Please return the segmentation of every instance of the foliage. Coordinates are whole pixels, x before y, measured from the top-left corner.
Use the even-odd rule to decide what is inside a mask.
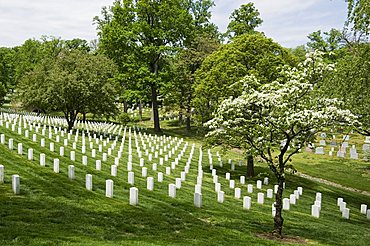
[[[311,51],[316,50],[320,50],[318,51],[324,52],[326,58],[330,60],[332,62],[334,62],[339,58],[343,56],[345,52],[344,47],[345,46],[344,37],[345,36],[342,32],[338,30],[333,28],[328,32],[321,32],[321,30],[319,30],[308,35],[309,40],[311,40],[307,43],[308,49],[309,47]]]
[[[11,88],[14,83],[15,69],[14,65],[15,61],[14,59],[15,53],[14,49],[2,47],[0,49],[0,83],[4,90],[7,88]],[[1,98],[1,94],[0,92],[0,96]]]
[[[123,112],[121,112],[118,116],[118,120],[121,124],[125,126],[132,121],[131,116],[130,118],[130,114]]]
[[[109,9],[103,8],[101,18],[97,17],[95,19],[98,25],[101,49],[116,62],[120,69],[120,72],[123,76],[123,81],[127,88],[131,88],[133,83],[133,87],[136,88],[149,90],[151,97],[155,130],[160,132],[160,127],[158,109],[158,90],[162,85],[164,55],[174,52],[176,47],[181,47],[191,33],[193,18],[189,11],[189,1],[181,0],[155,1],[141,0],[137,1],[127,0],[122,1],[115,1],[114,6]]]
[[[348,15],[346,24],[347,26],[352,25],[352,30],[356,33],[360,33],[365,35],[369,35],[370,33],[370,2],[367,0],[346,0],[347,3],[348,1]]]
[[[260,156],[267,164],[278,180],[279,187],[276,197],[276,215],[274,219],[274,232],[281,236],[282,234],[283,219],[281,215],[283,186],[285,179],[285,173],[287,169],[294,169],[289,163],[292,156],[300,151],[307,143],[311,141],[317,132],[328,126],[339,124],[356,124],[356,117],[350,111],[342,109],[342,103],[336,99],[329,99],[322,97],[318,97],[316,92],[318,84],[333,68],[333,64],[325,65],[319,52],[308,55],[307,59],[295,69],[285,65],[281,70],[280,77],[272,83],[262,84],[255,76],[246,76],[243,81],[244,87],[242,95],[238,97],[226,99],[219,107],[213,119],[206,124],[212,131],[206,136],[219,139],[230,139],[235,142],[240,142],[251,147],[251,151]]]
[[[227,28],[227,35],[232,38],[233,37],[248,33],[250,33],[254,32],[255,28],[256,28],[263,23],[262,19],[258,16],[260,15],[258,10],[254,7],[254,4],[250,2],[251,3],[244,4],[238,9],[234,10],[231,15],[229,19],[231,20]]]
[[[231,43],[220,46],[216,51],[206,58],[196,73],[195,97],[195,107],[200,121],[203,123],[210,119],[212,113],[224,99],[230,96],[241,95],[241,87],[238,83],[243,76],[253,74],[257,77],[264,83],[275,80],[277,76],[276,68],[283,64],[292,64],[293,60],[288,51],[270,39],[259,33],[253,34],[246,34],[235,37]]]
[[[360,44],[348,51],[346,56],[339,60],[335,72],[323,82],[323,88],[327,96],[341,98],[344,102],[345,106],[358,116],[358,120],[363,123],[360,132],[366,135],[370,135],[370,114],[369,110],[370,106],[370,100],[369,96],[370,92],[370,78],[369,74],[370,68],[370,43],[363,44]]]
[[[114,82],[112,79],[115,73],[115,67],[108,59],[100,55],[92,55],[79,50],[63,50],[55,60],[49,59],[44,59],[43,63],[38,66],[24,77],[18,87],[19,99],[26,107],[32,107],[47,110],[54,110],[63,112],[68,122],[70,130],[72,128],[78,114],[90,112],[96,114],[110,115],[115,113],[116,108],[114,103],[116,98],[116,92]]]
[[[304,61],[306,57],[306,53],[308,52],[306,47],[304,46],[306,45],[301,45],[294,48],[289,49],[290,52],[293,57],[294,60],[295,58],[295,63],[297,63],[297,64]]]
[[[4,98],[7,92],[5,85],[4,86],[2,82],[0,82],[0,107],[4,102]]]
[[[171,108],[176,107],[179,109],[180,115],[180,121],[182,121],[182,117],[185,116],[187,129],[190,130],[190,124],[192,112],[194,96],[195,73],[200,67],[206,57],[216,50],[219,45],[218,40],[207,34],[204,34],[194,39],[190,47],[179,52],[174,59],[172,64],[174,75],[171,82],[166,87],[165,100],[171,104]]]

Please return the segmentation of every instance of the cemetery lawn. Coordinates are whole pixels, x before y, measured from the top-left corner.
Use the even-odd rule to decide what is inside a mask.
[[[185,141],[189,141],[189,145],[179,165],[169,176],[165,175],[163,183],[158,183],[156,173],[146,159],[148,175],[155,178],[154,191],[147,191],[146,186],[146,178],[141,177],[141,169],[138,164],[139,160],[133,150],[133,170],[135,174],[135,185],[139,190],[139,206],[129,206],[129,186],[127,179],[126,163],[128,150],[127,139],[116,177],[110,176],[110,165],[114,163],[113,155],[103,162],[101,171],[95,170],[95,160],[88,149],[87,154],[89,161],[87,166],[82,165],[81,141],[77,144],[76,161],[72,162],[68,157],[72,146],[65,147],[65,157],[59,156],[59,148],[63,143],[55,143],[55,153],[39,146],[42,135],[38,133],[37,143],[0,126],[0,133],[5,134],[7,140],[13,137],[15,149],[10,151],[6,145],[0,145],[0,162],[5,168],[5,183],[0,185],[0,245],[177,245],[286,245],[286,242],[271,240],[260,237],[273,229],[273,218],[271,214],[272,199],[265,198],[265,204],[261,205],[257,204],[256,180],[269,175],[270,184],[263,187],[262,192],[274,187],[275,179],[263,163],[256,163],[256,173],[261,175],[245,182],[254,184],[254,192],[248,195],[246,185],[239,184],[239,177],[245,174],[247,167],[236,165],[236,171],[231,173],[231,178],[236,180],[236,187],[242,188],[242,196],[249,195],[252,199],[252,206],[250,210],[243,210],[242,199],[234,199],[232,189],[228,188],[228,182],[224,177],[230,166],[225,164],[222,168],[215,164],[220,182],[225,193],[225,202],[221,204],[217,202],[208,162],[207,151],[203,150],[203,167],[204,173],[202,190],[203,204],[202,208],[195,208],[193,204],[194,186],[196,182],[200,138],[194,139],[196,146],[190,171],[174,199],[168,196],[168,183],[174,183],[174,177],[179,177],[190,151],[193,137],[189,135]],[[370,197],[312,181],[292,175],[287,175],[286,189],[283,197],[287,197],[299,186],[303,186],[303,194],[295,205],[291,205],[290,211],[283,211],[284,223],[284,234],[295,239],[288,245],[368,245],[370,241],[370,221],[360,211],[360,205],[364,203],[370,205]],[[352,167],[342,160],[347,169],[333,168],[335,164],[312,155],[304,153],[294,160],[300,171],[363,190],[369,190],[369,177],[361,176],[357,166]],[[319,220],[310,216],[311,208],[317,192],[321,192],[323,201]],[[343,219],[336,203],[337,197],[343,197],[351,211],[349,220]],[[11,185],[11,174],[20,174],[21,191],[20,195],[13,195]],[[114,198],[105,198],[105,182],[108,178],[114,180]],[[85,175],[88,173],[93,175],[93,191],[85,190]],[[67,166],[75,164],[76,179],[72,181],[67,178]],[[53,158],[60,158],[60,173],[53,173]],[[39,153],[46,153],[46,167],[39,166]],[[34,148],[34,161],[27,160],[27,148]],[[23,142],[23,155],[18,155],[16,149],[19,142]],[[101,159],[102,153],[97,152],[97,159]],[[164,172],[164,166],[158,166],[159,170]],[[44,137],[48,146],[50,139]],[[215,151],[211,151],[216,161]],[[233,152],[230,156],[239,156]]]

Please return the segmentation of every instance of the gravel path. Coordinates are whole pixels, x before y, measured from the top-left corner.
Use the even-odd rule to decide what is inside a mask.
[[[297,172],[296,174],[301,177],[311,180],[328,185],[343,189],[350,191],[359,193],[365,195],[370,196],[370,192],[364,191],[349,187],[344,186],[340,184],[323,179],[315,177],[305,174]]]

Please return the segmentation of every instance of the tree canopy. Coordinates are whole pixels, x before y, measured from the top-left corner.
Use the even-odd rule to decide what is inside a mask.
[[[233,11],[229,19],[231,20],[227,28],[227,34],[229,37],[233,37],[238,36],[244,34],[253,32],[257,27],[261,25],[263,21],[262,20],[259,16],[259,11],[255,8],[253,3],[248,3],[247,4],[243,4],[240,8]]]
[[[205,122],[211,118],[211,114],[224,99],[233,96],[241,94],[241,87],[237,84],[243,76],[253,74],[259,78],[262,82],[274,81],[277,77],[276,68],[281,65],[294,63],[288,51],[262,34],[258,33],[253,34],[245,34],[235,37],[231,43],[220,46],[217,50],[205,59],[200,69],[196,72],[195,103],[196,109],[201,122]]]
[[[110,114],[115,112],[115,100],[117,96],[116,90],[113,78],[115,74],[115,67],[110,60],[100,55],[94,55],[78,50],[62,50],[55,59],[51,59],[45,60],[33,70],[23,77],[18,87],[19,99],[26,107],[42,109],[43,110],[62,111],[64,114],[68,123],[69,129],[72,129],[77,116],[80,113],[92,112],[98,114]]]
[[[344,102],[346,107],[359,117],[359,121],[363,123],[360,132],[365,135],[370,135],[370,97],[369,99],[370,91],[370,77],[369,73],[370,69],[370,43],[363,43],[365,44],[360,44],[350,51],[348,51],[344,57],[338,60],[338,62],[335,73],[334,73],[323,82],[323,88],[327,96],[337,98],[341,98]]]
[[[150,89],[154,122],[154,130],[161,131],[160,127],[158,109],[158,91],[162,84],[161,74],[163,66],[164,56],[175,51],[174,48],[183,46],[187,39],[191,33],[193,26],[193,18],[190,12],[189,1],[181,0],[155,1],[141,0],[137,1],[128,0],[116,1],[111,8],[103,8],[101,18],[97,17],[95,19],[98,24],[101,49],[118,64],[121,74],[125,74],[124,81],[128,86],[132,83],[142,83],[141,88]]]
[[[282,204],[283,184],[285,180],[285,171],[294,168],[289,163],[292,156],[300,151],[302,147],[313,139],[316,133],[326,127],[341,124],[350,125],[356,123],[356,118],[350,111],[342,109],[340,100],[334,99],[329,99],[317,96],[318,85],[328,73],[334,69],[333,65],[324,64],[322,58],[314,54],[308,57],[306,61],[301,64],[296,68],[287,66],[282,68],[279,78],[270,83],[264,83],[252,75],[246,76],[243,81],[244,85],[243,91],[240,96],[224,100],[218,108],[214,118],[206,124],[212,130],[206,137],[214,138],[219,141],[228,143],[237,142],[248,147],[265,161],[278,180],[278,191],[275,198],[276,202],[276,213],[274,219],[274,232],[281,236],[283,224],[282,211]]]

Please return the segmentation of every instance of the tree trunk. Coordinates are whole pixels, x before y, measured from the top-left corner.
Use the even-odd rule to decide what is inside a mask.
[[[189,133],[191,130],[191,116],[189,115],[187,115],[186,120],[186,128]]]
[[[83,115],[83,122],[86,123],[86,112],[84,112]]]
[[[278,175],[278,189],[275,199],[276,204],[275,205],[276,211],[274,219],[274,227],[273,234],[279,237],[282,237],[282,233],[283,223],[284,220],[282,216],[282,204],[283,188],[283,184],[285,180],[285,179],[282,175]]]
[[[247,158],[247,177],[253,177],[254,175],[254,160],[252,155],[248,155]]]
[[[127,102],[126,100],[123,100],[124,112],[125,113],[129,112],[128,111],[128,107]]]
[[[142,100],[140,100],[139,103],[139,115],[141,121],[142,119],[142,113],[143,115],[142,108]]]
[[[179,115],[179,122],[181,123],[183,120],[183,110],[184,109],[180,108]]]
[[[160,126],[159,115],[158,108],[157,91],[155,84],[153,84],[151,85],[152,109],[152,113],[154,124],[154,131],[157,132],[161,132]]]

